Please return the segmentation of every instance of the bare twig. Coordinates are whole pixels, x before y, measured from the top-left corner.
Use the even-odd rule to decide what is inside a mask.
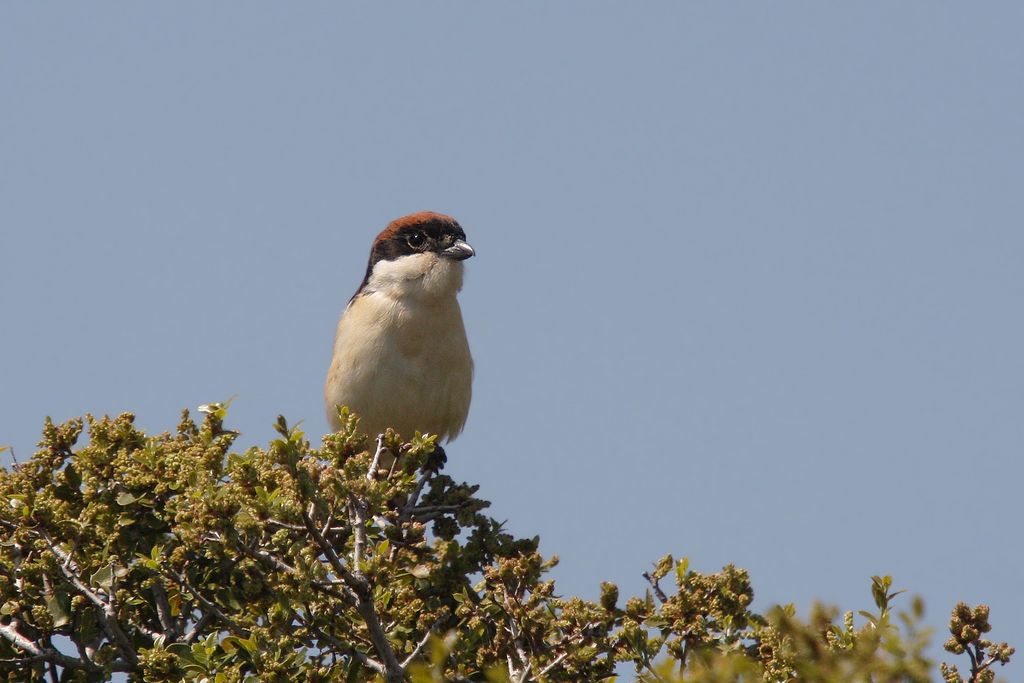
[[[228,616],[214,603],[200,593],[188,580],[183,574],[169,570],[165,570],[165,576],[177,582],[179,586],[187,591],[208,612],[225,624],[231,627],[234,631],[248,637],[249,631],[243,628],[236,622]]]
[[[386,670],[385,675],[389,682],[404,682],[404,672],[385,633],[377,615],[369,583],[363,573],[360,565],[362,551],[366,543],[366,513],[363,501],[355,500],[352,505],[352,524],[354,532],[353,571],[338,574],[348,583],[357,595],[357,609],[367,626],[376,650],[384,661]],[[330,560],[333,556],[332,565],[336,569],[343,568],[337,555],[321,536],[317,541],[326,552]]]
[[[450,513],[457,512],[465,508],[466,504],[458,504],[454,505],[423,506],[415,508],[407,512],[407,519],[422,523],[430,522]]]
[[[0,635],[19,648],[35,656],[42,656],[42,649],[29,639],[17,631],[14,620],[12,623],[5,625],[0,625]]]
[[[423,514],[457,512],[467,506],[464,504],[450,504],[446,505],[434,505],[415,507],[408,512],[413,516],[417,516]]]
[[[203,612],[188,632],[186,632],[182,638],[182,643],[189,644],[195,641],[198,636],[206,626],[214,617],[210,612]]]
[[[267,518],[265,523],[275,526],[286,529],[305,532],[306,528],[304,524],[298,524],[285,522],[274,518]],[[327,526],[322,530],[322,534],[326,537],[330,535],[349,531],[348,525],[342,524],[338,524],[333,526]]]
[[[544,676],[558,666],[563,661],[567,658],[569,652],[564,652],[546,666],[539,672],[539,678]]]
[[[401,666],[384,632],[376,612],[370,585],[359,567],[357,550],[353,553],[355,561],[353,571],[347,569],[334,548],[323,536],[312,519],[309,509],[303,512],[304,524],[318,547],[324,554],[334,571],[348,586],[356,596],[356,608],[366,624],[372,641],[379,656],[384,660],[385,678],[389,683],[401,683],[405,678],[404,670]],[[365,543],[365,534],[366,512],[362,501],[354,500],[351,506],[352,522],[355,538],[355,545],[361,548]]]
[[[333,522],[334,516],[334,510],[332,509],[327,515],[322,529],[321,530],[321,535],[326,538]]]
[[[508,656],[509,670],[510,677],[520,682],[524,682],[532,667],[530,660],[524,648],[520,632],[513,616],[513,607],[510,603],[510,597],[506,594],[504,607],[507,617],[506,624],[522,669],[518,670],[514,667],[510,652]]]
[[[0,660],[0,663],[25,664],[44,662],[70,669],[79,669],[94,672],[101,672],[103,668],[86,659],[80,659],[66,655],[51,647],[44,648],[27,638],[17,630],[18,620],[13,620],[5,625],[0,625],[0,636],[12,643],[16,647],[28,653],[28,657]],[[129,671],[133,668],[121,659],[111,663],[111,668],[116,671]]]
[[[176,640],[179,634],[178,627],[171,613],[171,609],[165,589],[161,583],[155,582],[152,588],[155,607],[159,621],[169,640]]]
[[[353,495],[350,505],[350,514],[352,518],[352,523],[354,536],[352,565],[354,571],[357,575],[361,575],[361,566],[366,544],[366,511],[363,502],[357,499]]]
[[[401,517],[408,518],[411,511],[415,508],[425,486],[433,476],[433,473],[428,471],[421,474],[413,491],[410,495],[408,500],[403,508]]]
[[[238,544],[237,548],[247,555],[259,561],[266,567],[270,569],[283,572],[293,576],[299,577],[303,576],[296,568],[288,564],[275,555],[263,550],[252,548],[244,544]],[[356,604],[357,599],[355,595],[344,581],[313,581],[311,584],[315,589],[340,600],[351,606]]]
[[[360,562],[366,542],[366,521],[367,517],[366,502],[353,497],[349,506],[349,514],[354,536],[353,564],[351,569],[345,566],[333,544],[328,541],[313,517],[316,507],[315,501],[309,500],[300,486],[299,491],[305,505],[302,511],[303,523],[307,532],[327,560],[336,576],[342,580],[355,599],[355,606],[366,625],[373,645],[383,664],[383,675],[387,683],[404,683],[406,674],[398,660],[380,622],[373,599],[372,587],[360,567]],[[366,479],[374,480],[383,450],[383,434],[377,438],[377,448]]]
[[[366,476],[367,480],[372,480],[376,478],[381,457],[385,449],[383,444],[384,434],[378,434],[376,441],[377,447],[372,459],[371,464]]]
[[[668,599],[666,595],[659,585],[659,579],[653,576],[649,572],[645,572],[641,575],[651,584],[654,593],[662,604],[666,603]]]
[[[354,647],[342,642],[333,636],[325,632],[307,619],[304,618],[296,612],[294,612],[297,619],[308,629],[313,632],[319,638],[329,643],[337,650],[341,653],[350,655],[362,664],[382,675],[385,673],[385,666],[380,662],[366,655]]]
[[[408,656],[403,660],[402,665],[403,669],[407,667],[410,663],[416,659],[429,641],[435,630],[440,624],[442,620],[438,620],[427,631]]]
[[[112,587],[105,599],[96,592],[90,589],[81,581],[78,565],[74,561],[71,555],[57,546],[46,532],[40,529],[34,532],[47,544],[50,551],[62,562],[59,566],[65,580],[97,607],[100,625],[128,663],[134,666],[138,664],[138,657],[130,640],[121,628],[117,618],[117,606],[115,596],[116,590]]]
[[[969,645],[965,650],[971,662],[972,682],[975,678],[975,677],[979,671],[979,662],[980,652],[977,652],[978,648],[977,644],[975,644],[973,650]]]
[[[519,670],[514,661],[511,653],[506,653],[506,658],[509,675],[510,678],[518,680],[518,676]]]

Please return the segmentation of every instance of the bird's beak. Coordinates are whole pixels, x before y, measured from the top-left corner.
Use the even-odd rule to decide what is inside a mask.
[[[459,261],[467,259],[475,255],[475,250],[469,244],[462,240],[456,240],[451,246],[445,249],[440,252],[443,257]]]

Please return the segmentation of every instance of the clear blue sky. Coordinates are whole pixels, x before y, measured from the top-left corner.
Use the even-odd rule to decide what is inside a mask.
[[[643,590],[640,573],[669,550],[708,572],[730,561],[751,570],[760,605],[821,598],[845,608],[867,607],[869,575],[882,572],[927,599],[929,623],[941,626],[956,599],[991,602],[995,637],[1024,645],[1020,484],[1024,478],[1024,40],[1024,5],[1018,2],[802,2],[759,3],[101,3],[4,3],[0,9],[0,350],[0,441],[28,456],[44,419],[129,410],[152,432],[174,428],[180,409],[238,394],[230,415],[244,445],[266,442],[277,413],[303,422],[314,439],[326,429],[320,393],[336,319],[362,277],[370,241],[388,220],[418,209],[455,214],[477,250],[461,300],[478,369],[468,429],[449,451],[452,476],[478,483],[494,514],[563,559],[555,574],[563,593],[595,596],[600,579],[617,580],[626,594]]]

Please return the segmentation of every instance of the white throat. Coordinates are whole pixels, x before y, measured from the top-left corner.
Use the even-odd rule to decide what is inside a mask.
[[[434,253],[421,253],[401,256],[393,260],[381,260],[376,263],[362,293],[379,293],[390,298],[443,299],[454,297],[462,288],[464,269],[463,262],[441,257]]]

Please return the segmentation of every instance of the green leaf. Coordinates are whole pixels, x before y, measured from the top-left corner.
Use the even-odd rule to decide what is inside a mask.
[[[226,418],[230,405],[237,396],[233,396],[223,403],[216,402],[201,405],[196,409],[200,412],[213,415],[218,420],[222,421]]]
[[[103,589],[108,592],[112,589],[114,576],[113,567],[113,563],[109,563],[96,571],[90,578],[90,583]]]
[[[872,625],[877,625],[877,617],[871,613],[863,610],[858,610],[858,614],[859,614],[868,620]]]
[[[133,503],[137,500],[135,496],[128,492],[123,492],[117,496],[116,501],[118,505],[125,506],[129,505]]]
[[[671,554],[669,554],[660,559],[656,564],[652,572],[653,577],[656,579],[661,579],[670,571],[675,561]]]
[[[688,557],[683,557],[678,560],[675,570],[678,585],[682,585],[689,567],[689,561]]]
[[[209,653],[205,645],[200,643],[196,643],[192,645],[192,654],[195,660],[205,668],[209,665]]]
[[[243,650],[251,656],[255,654],[257,650],[257,646],[254,640],[250,639],[246,639],[236,636],[228,636],[221,642],[221,646],[228,652],[233,652],[239,649]]]
[[[55,594],[46,598],[46,607],[53,620],[53,626],[58,627],[63,626],[69,622],[71,618],[66,601],[66,596]]]
[[[167,651],[173,654],[181,660],[189,664],[197,664],[194,658],[192,650],[189,645],[182,643],[173,643],[167,647]]]

